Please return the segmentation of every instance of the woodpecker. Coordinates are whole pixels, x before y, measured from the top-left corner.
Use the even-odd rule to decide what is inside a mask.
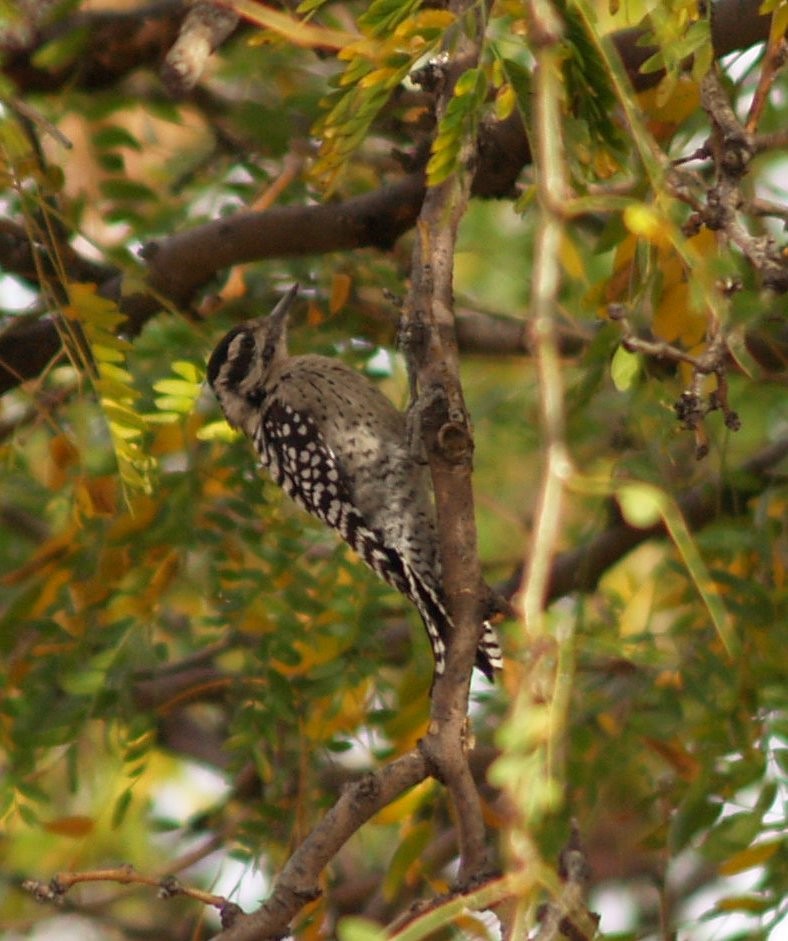
[[[434,655],[436,675],[444,672],[446,647],[454,627],[444,597],[433,503],[426,461],[413,454],[404,417],[373,383],[346,364],[321,355],[289,356],[286,337],[287,317],[299,286],[294,284],[269,316],[237,325],[222,338],[209,359],[206,376],[230,425],[250,437],[260,460],[272,478],[297,504],[337,532],[373,571],[415,605],[425,625]],[[485,621],[474,663],[492,681],[494,669],[502,666],[502,656],[495,630]]]

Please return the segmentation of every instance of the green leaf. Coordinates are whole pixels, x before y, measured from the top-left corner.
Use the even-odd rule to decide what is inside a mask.
[[[174,373],[190,383],[201,383],[204,378],[204,369],[199,368],[195,363],[188,361],[178,360],[172,363],[172,370]]]
[[[80,670],[63,674],[60,678],[60,683],[64,691],[75,696],[92,696],[101,691],[106,683],[107,669],[95,666],[90,666]]]
[[[641,357],[636,353],[626,350],[624,346],[618,345],[611,362],[611,377],[615,387],[620,392],[628,391],[632,387],[640,372],[641,366]]]
[[[632,483],[621,486],[616,493],[623,514],[627,522],[632,526],[643,529],[647,529],[655,525],[663,515],[665,503],[665,496],[661,491],[649,484]]]
[[[131,804],[132,798],[132,791],[130,787],[125,789],[117,799],[113,808],[111,823],[112,829],[116,829],[121,826],[125,818]]]
[[[116,148],[124,147],[139,151],[143,149],[138,139],[129,132],[126,128],[116,125],[105,125],[97,130],[92,136],[91,140],[93,144],[97,149],[108,150]]]
[[[159,197],[149,186],[137,181],[116,177],[100,181],[100,188],[103,195],[109,198],[126,201],[156,201]]]
[[[753,810],[737,813],[723,819],[711,832],[701,848],[705,856],[715,861],[722,862],[752,845],[761,833],[764,815],[768,807],[763,807],[760,801]],[[769,807],[773,801],[775,790],[768,785],[764,789]]]
[[[24,823],[31,827],[38,827],[40,824],[40,819],[37,813],[30,805],[22,803],[17,803],[17,810]]]
[[[340,941],[385,941],[387,934],[378,924],[362,917],[350,916],[341,919],[337,927],[337,936]]]
[[[671,852],[675,854],[684,849],[693,837],[702,831],[708,829],[719,817],[723,808],[723,801],[713,800],[709,781],[704,779],[697,784],[683,800],[671,819],[669,831],[669,844]]]
[[[77,59],[84,49],[90,34],[88,27],[82,26],[76,26],[60,34],[57,38],[46,43],[37,50],[32,57],[31,62],[36,68],[46,71],[55,71],[69,65]]]
[[[733,631],[730,618],[696,546],[678,507],[664,492],[649,484],[641,483],[630,483],[617,488],[617,496],[624,516],[631,525],[645,529],[655,525],[661,517],[673,541],[680,553],[687,570],[704,602],[720,639],[729,657],[733,658],[740,646],[738,638]]]
[[[421,0],[374,0],[358,18],[358,25],[363,31],[374,36],[382,35],[393,31],[398,24],[402,22],[414,12],[420,4]]]
[[[487,82],[483,71],[475,68],[466,70],[456,83],[453,95],[440,122],[436,135],[433,141],[431,155],[427,167],[427,186],[436,186],[443,182],[458,169],[458,162],[463,143],[475,135],[480,114],[480,110],[486,96]]]
[[[431,823],[427,821],[422,821],[413,825],[397,847],[388,865],[383,887],[384,896],[388,901],[396,898],[398,892],[404,884],[409,869],[420,856],[432,837],[434,829]]]
[[[163,379],[154,383],[153,387],[156,392],[160,392],[167,395],[173,395],[193,398],[199,395],[201,387],[193,382],[183,379]]]

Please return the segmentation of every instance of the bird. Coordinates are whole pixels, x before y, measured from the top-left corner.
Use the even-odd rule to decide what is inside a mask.
[[[249,437],[260,461],[272,478],[299,506],[337,532],[378,576],[415,605],[425,626],[435,662],[435,677],[445,672],[446,651],[454,629],[442,583],[438,539],[429,472],[425,458],[413,446],[405,417],[372,381],[342,361],[317,354],[288,355],[286,322],[299,288],[295,283],[276,305],[270,315],[236,325],[225,334],[214,349],[207,364],[207,379],[229,424]],[[502,663],[502,655],[495,629],[484,620],[474,663],[491,682]]]

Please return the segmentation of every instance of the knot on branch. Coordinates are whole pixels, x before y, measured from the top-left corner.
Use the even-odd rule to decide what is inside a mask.
[[[368,773],[360,778],[350,786],[352,790],[352,795],[355,801],[359,803],[365,803],[377,800],[380,792],[380,783],[376,775],[372,773]]]
[[[172,898],[183,893],[183,889],[179,881],[174,875],[167,875],[161,879],[158,894],[159,898],[166,899]]]
[[[707,203],[702,213],[702,221],[710,230],[715,231],[723,230],[733,216],[733,210],[727,193],[723,194],[719,185],[709,188],[707,195]],[[740,200],[736,199],[737,205]]]
[[[437,442],[443,457],[452,464],[460,464],[469,459],[473,449],[472,441],[465,425],[450,421],[444,424],[438,431]]]
[[[245,914],[239,905],[233,902],[226,901],[221,907],[219,911],[221,925],[223,930],[229,929],[238,921],[239,917]]]
[[[417,424],[428,452],[435,453],[445,462],[453,466],[471,462],[473,451],[473,441],[468,414],[460,407],[451,408],[445,389],[441,386],[436,385],[420,396],[415,404],[413,419]]]
[[[66,890],[55,875],[48,883],[32,879],[24,880],[22,884],[22,889],[32,895],[36,902],[43,903],[51,903],[61,905],[63,902]]]
[[[746,174],[750,162],[754,154],[755,150],[751,137],[744,131],[737,130],[723,137],[720,156],[720,165],[721,171],[730,177],[740,178]]]

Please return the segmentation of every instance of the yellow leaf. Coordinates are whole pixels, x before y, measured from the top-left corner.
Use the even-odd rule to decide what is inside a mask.
[[[374,60],[378,58],[380,48],[380,44],[374,40],[363,38],[361,39],[355,39],[346,45],[338,54],[339,60],[349,61],[355,58],[363,58]]]
[[[765,897],[754,895],[740,895],[738,896],[731,896],[718,900],[715,906],[715,910],[733,912],[742,911],[756,914],[761,913],[769,906],[769,901]]]
[[[46,570],[51,564],[59,562],[74,552],[77,542],[78,527],[73,524],[60,533],[47,540],[37,548],[30,559],[18,568],[0,577],[0,584],[7,585],[20,584],[32,575]]]
[[[666,760],[682,779],[689,781],[695,780],[700,772],[700,763],[678,740],[664,741],[646,737],[645,742],[650,748]]]
[[[563,269],[568,275],[576,280],[582,281],[586,280],[586,274],[583,260],[572,239],[564,232],[561,238],[559,249],[559,256]]]
[[[772,20],[770,28],[770,44],[778,43],[788,30],[788,3],[778,3],[772,14]]]
[[[121,313],[116,303],[97,294],[96,285],[91,283],[79,283],[73,282],[68,285],[69,304],[63,308],[64,315],[69,319],[82,322],[89,333],[98,330],[103,331],[106,342],[111,346],[115,339],[110,335],[118,325],[127,319],[125,314]]]
[[[623,219],[626,226],[632,233],[656,245],[666,245],[670,243],[671,226],[670,222],[658,213],[653,207],[642,204],[631,204],[624,209]]]
[[[171,550],[159,565],[150,580],[146,593],[152,602],[156,603],[174,577],[177,572],[180,560],[180,554],[178,550]]]
[[[46,483],[48,488],[55,491],[61,490],[68,477],[67,471],[78,461],[79,453],[77,449],[65,435],[58,435],[50,440],[48,449],[50,461],[47,471]]]
[[[384,87],[392,82],[399,73],[399,70],[391,67],[386,67],[373,70],[361,78],[357,85],[359,88],[369,88],[379,84]]]
[[[75,491],[75,497],[81,511],[89,518],[104,516],[114,516],[117,509],[116,488],[116,482],[114,477],[105,475],[97,478],[84,478],[80,480]]]
[[[266,603],[261,599],[257,599],[249,605],[238,620],[238,630],[245,634],[253,636],[260,636],[275,632],[276,624],[271,620]]]
[[[31,610],[31,618],[39,617],[46,613],[50,607],[57,599],[61,589],[72,580],[73,574],[68,570],[64,568],[55,568],[43,584],[35,603]]]
[[[336,733],[352,733],[367,716],[367,700],[369,689],[369,683],[365,681],[358,686],[343,693],[339,705],[334,697],[326,701],[324,709],[317,705],[310,712],[303,724],[303,732],[310,740],[317,741],[325,740]]]
[[[687,325],[688,315],[689,285],[685,282],[670,285],[664,289],[653,318],[652,329],[655,335],[669,342],[673,342],[682,336]]]
[[[505,83],[499,88],[495,98],[494,106],[496,118],[500,121],[504,120],[512,114],[516,105],[516,94],[511,84]]]
[[[124,353],[123,349],[98,343],[93,343],[92,350],[94,357],[101,363],[121,363],[125,361]]]
[[[136,494],[128,501],[130,512],[119,517],[113,522],[107,534],[107,542],[124,542],[132,535],[146,531],[149,527],[159,510],[159,506],[145,494]]]
[[[399,798],[386,806],[372,818],[372,822],[379,825],[395,823],[399,825],[418,811],[424,802],[429,799],[434,788],[431,779],[423,781],[408,791]]]
[[[455,19],[455,14],[447,10],[427,9],[409,17],[397,26],[393,34],[398,38],[404,38],[414,32],[421,32],[427,30],[443,30],[451,26]]]
[[[336,636],[324,634],[317,637],[312,637],[307,641],[295,641],[292,645],[292,650],[298,654],[299,658],[298,662],[294,665],[275,660],[277,670],[286,676],[296,676],[307,675],[316,667],[336,660],[347,647],[348,641]]]
[[[658,688],[670,688],[680,690],[684,688],[683,680],[680,672],[673,670],[663,670],[654,678],[654,685]]]
[[[233,429],[223,420],[218,420],[205,425],[196,432],[196,436],[198,440],[207,441],[220,440],[224,442],[229,442],[235,440],[241,433]]]
[[[191,383],[201,383],[204,372],[199,369],[195,364],[190,361],[185,361],[177,360],[172,365],[172,371],[179,376]]]
[[[635,267],[635,254],[637,249],[638,241],[634,235],[628,234],[620,241],[616,250],[612,276],[608,279],[604,294],[606,302],[614,302],[626,297],[631,293]],[[602,315],[606,317],[607,313],[606,307],[602,307]]]
[[[618,489],[617,498],[623,514],[627,522],[634,527],[645,529],[649,528],[657,523],[663,514],[664,496],[657,488],[645,483],[633,483],[624,485]]]
[[[650,622],[654,604],[654,581],[646,579],[636,587],[619,617],[619,631],[622,637],[629,637],[643,634],[647,629]]]
[[[347,302],[349,296],[352,283],[352,279],[348,274],[338,273],[332,277],[331,294],[329,304],[329,309],[331,314],[336,314]]]
[[[103,362],[100,366],[100,372],[102,379],[106,379],[121,386],[130,386],[133,380],[131,374],[124,368],[109,362]],[[134,391],[129,387],[128,394],[135,395]]]
[[[686,245],[689,253],[693,256],[694,261],[699,265],[704,264],[709,257],[719,255],[719,242],[717,233],[710,229],[704,227],[701,231],[687,240]]]
[[[307,324],[311,327],[318,327],[324,322],[326,318],[320,306],[310,300],[307,310]],[[332,289],[332,300],[333,298],[333,287]]]
[[[73,838],[81,838],[87,835],[93,831],[95,827],[95,821],[90,817],[78,815],[64,816],[43,824],[43,828],[48,832]]]
[[[649,130],[659,140],[666,140],[673,136],[677,127],[700,108],[700,89],[697,82],[683,74],[674,83],[660,84],[637,95],[641,107],[647,116]]]
[[[612,737],[617,737],[621,732],[621,723],[612,713],[606,712],[598,713],[597,722],[602,730]]]
[[[762,864],[772,857],[782,846],[784,842],[780,839],[757,844],[735,853],[718,866],[718,870],[721,875],[730,876]]]
[[[201,384],[183,379],[163,379],[154,383],[153,387],[155,391],[164,395],[179,396],[186,398],[195,398],[200,394],[201,388]]]
[[[230,5],[242,16],[250,21],[273,31],[295,45],[309,48],[314,47],[322,47],[330,49],[341,49],[358,39],[357,34],[329,28],[299,20],[289,14],[278,11],[270,7],[247,0],[232,0]]]

